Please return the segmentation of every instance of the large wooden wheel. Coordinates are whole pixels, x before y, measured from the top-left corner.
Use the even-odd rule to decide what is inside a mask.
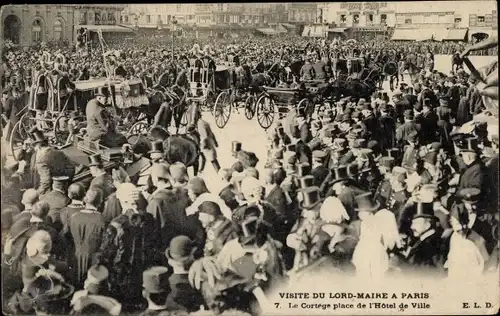
[[[231,113],[231,107],[232,103],[231,101],[231,97],[227,91],[222,91],[224,92],[219,93],[215,102],[214,112],[213,112],[215,120],[216,125],[220,128],[226,127],[225,126],[229,120]]]
[[[310,100],[306,98],[304,98],[298,103],[297,108],[297,112],[304,111],[306,117],[311,117],[314,111],[314,103]]]
[[[255,116],[256,108],[256,98],[254,95],[250,95],[246,98],[245,103],[245,117],[249,120],[250,120]]]
[[[267,95],[263,95],[257,100],[256,107],[256,111],[257,119],[259,124],[262,128],[267,129],[272,125],[276,111],[275,106],[275,102]]]
[[[147,135],[149,127],[148,123],[144,121],[139,121],[132,125],[130,129],[128,130],[127,135]]]
[[[14,126],[11,133],[9,141],[10,149],[12,155],[15,160],[17,160],[19,155],[18,155],[22,148],[25,140],[30,138],[29,131],[36,125],[35,118],[35,112],[31,111],[26,112]]]

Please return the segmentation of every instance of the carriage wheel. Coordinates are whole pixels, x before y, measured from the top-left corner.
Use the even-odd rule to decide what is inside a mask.
[[[214,115],[216,125],[220,128],[222,128],[226,125],[229,120],[231,113],[231,98],[228,92],[224,91],[217,96],[215,103],[213,115]]]
[[[143,121],[139,121],[141,122],[136,122],[136,123],[132,125],[132,127],[128,130],[127,135],[146,135],[148,132],[148,127],[149,127],[147,123]]]
[[[272,125],[274,119],[275,113],[275,103],[270,97],[266,95],[262,95],[256,102],[256,109],[257,119],[259,124],[262,128],[267,129]]]
[[[34,127],[36,123],[34,119],[35,115],[33,111],[28,111],[23,115],[17,123],[13,126],[9,140],[9,143],[12,156],[17,162],[18,155],[22,147],[25,140],[30,138],[29,131]]]
[[[209,111],[211,112],[213,110],[215,102],[214,101],[215,97],[213,91],[209,90],[208,89],[206,96],[206,98],[204,102],[201,102],[201,111]]]
[[[256,97],[252,95],[250,95],[246,98],[245,103],[245,117],[249,120],[250,120],[254,117],[256,109]]]
[[[311,117],[314,111],[314,103],[309,100],[310,99],[305,98],[301,100],[297,106],[297,112],[300,112],[302,108],[304,112],[306,116],[307,117]]]

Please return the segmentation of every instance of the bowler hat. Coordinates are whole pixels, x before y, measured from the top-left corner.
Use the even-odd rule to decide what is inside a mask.
[[[102,167],[103,165],[103,163],[102,158],[100,154],[95,154],[90,156],[89,157],[89,166],[97,166]]]
[[[159,266],[154,267],[150,268],[143,272],[143,286],[146,291],[153,294],[165,292],[169,290],[168,275],[169,270],[167,267]]]
[[[332,171],[333,179],[330,181],[330,185],[332,185],[338,182],[344,181],[348,180],[349,176],[347,166],[343,165],[335,167]]]
[[[194,253],[197,249],[193,241],[188,237],[184,235],[174,237],[171,241],[170,244],[165,253],[168,259],[180,262],[184,262],[190,259]]]
[[[380,206],[380,204],[378,201],[374,201],[372,197],[372,193],[371,192],[367,192],[356,196],[355,199],[357,204],[356,211],[360,212],[364,211],[365,212],[373,212],[377,210]]]
[[[220,208],[220,206],[216,203],[212,201],[205,201],[198,206],[198,209],[200,213],[205,213],[213,216],[217,216],[222,215]]]
[[[164,141],[155,141],[152,143],[152,147],[150,151],[149,150],[150,155],[152,153],[164,153],[163,142]]]
[[[298,196],[301,201],[299,204],[300,209],[312,210],[316,209],[314,208],[319,205],[321,201],[320,198],[320,191],[318,187],[314,186],[315,187],[308,187],[303,189],[299,189],[297,193]]]

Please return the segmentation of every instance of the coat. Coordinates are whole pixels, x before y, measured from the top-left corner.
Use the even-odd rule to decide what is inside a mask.
[[[469,188],[476,188],[481,190],[481,195],[484,196],[488,193],[489,189],[487,181],[487,171],[484,165],[478,159],[477,161],[468,166],[465,170],[460,177],[458,190]]]
[[[111,175],[107,173],[103,173],[103,174],[97,176],[93,178],[90,184],[90,188],[97,188],[103,191],[103,199],[104,201],[108,199],[108,198],[112,193],[116,191],[116,188],[114,187],[113,180]]]
[[[444,264],[444,258],[442,241],[440,233],[433,229],[431,235],[426,236],[422,239],[418,239],[411,247],[407,256],[407,262],[414,268],[425,269],[429,269],[442,268]]]
[[[112,119],[110,113],[103,107],[105,106],[101,104],[95,99],[93,99],[88,102],[86,109],[87,127],[87,133],[91,140],[101,140],[103,136],[107,134],[110,126],[110,122]]]
[[[155,220],[155,228],[158,235],[161,236],[161,247],[160,251],[164,251],[174,237],[180,235],[185,235],[196,242],[199,245],[205,245],[205,231],[197,217],[194,215],[187,216],[185,210],[191,203],[189,198],[185,189],[158,189],[152,193],[148,200],[147,212],[152,215]]]
[[[231,221],[223,217],[216,220],[209,225],[206,229],[206,235],[207,237],[204,248],[204,256],[212,256],[217,254],[221,251],[223,246],[230,240],[237,238],[237,232],[234,227]]]
[[[68,205],[71,201],[68,196],[64,193],[60,191],[56,190],[52,190],[40,199],[49,204],[50,208],[48,215],[48,219],[50,220],[56,230],[60,231],[62,229],[62,225],[60,215],[60,210]]]
[[[295,220],[294,214],[289,210],[286,197],[284,191],[280,186],[276,185],[266,195],[265,200],[273,206],[276,212],[277,220],[277,226],[274,227],[274,229],[277,233],[275,235],[276,239],[281,242],[284,242],[286,235],[291,227]]]
[[[422,115],[420,122],[421,122],[421,134],[422,144],[428,144],[436,140],[436,133],[438,117],[437,116],[433,111],[430,111]]]
[[[299,129],[300,133],[300,141],[301,139],[303,143],[308,144],[312,139],[313,138],[311,132],[310,127],[308,123],[303,123],[300,127]]]
[[[421,125],[417,123],[414,121],[409,121],[400,126],[396,129],[396,140],[401,144],[405,144],[408,135],[414,132],[415,132],[419,133],[421,129]]]
[[[191,286],[188,279],[188,274],[175,274],[175,273],[170,276],[168,280],[170,286],[171,292],[167,295],[166,305],[168,310],[177,311],[184,311],[193,312],[199,310],[200,306],[204,305],[204,300],[200,292]]]
[[[312,169],[311,174],[314,178],[314,186],[320,187],[323,183],[325,179],[326,179],[330,172],[328,168],[322,165],[320,165]]]
[[[39,193],[43,195],[51,189],[52,183],[52,177],[67,176],[71,179],[74,177],[75,171],[75,165],[64,152],[51,147],[43,147],[37,151],[35,157],[35,162],[34,166],[32,165],[34,181],[33,182],[35,188],[37,188]]]
[[[394,148],[396,144],[395,133],[395,121],[392,117],[388,116],[381,116],[378,121],[379,137],[379,141],[381,149],[385,149]]]

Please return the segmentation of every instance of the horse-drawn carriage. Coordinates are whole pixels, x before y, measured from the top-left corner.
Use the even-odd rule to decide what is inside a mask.
[[[74,89],[68,89],[66,95],[62,96],[59,89],[55,89],[50,77],[40,74],[31,89],[28,104],[19,113],[20,119],[14,126],[9,139],[10,149],[15,159],[17,159],[16,153],[22,148],[25,140],[29,139],[29,131],[35,127],[43,132],[51,145],[57,147],[62,147],[70,144],[74,135],[78,134],[80,130],[86,126],[86,120],[85,109],[87,102],[93,98],[96,91],[101,88],[107,88],[111,93],[110,103],[115,105],[114,110],[118,111],[116,125],[122,132],[131,133],[130,128],[137,121],[146,117],[143,109],[147,107],[148,101],[141,82],[137,80],[126,81],[120,80],[94,79],[74,82]]]

